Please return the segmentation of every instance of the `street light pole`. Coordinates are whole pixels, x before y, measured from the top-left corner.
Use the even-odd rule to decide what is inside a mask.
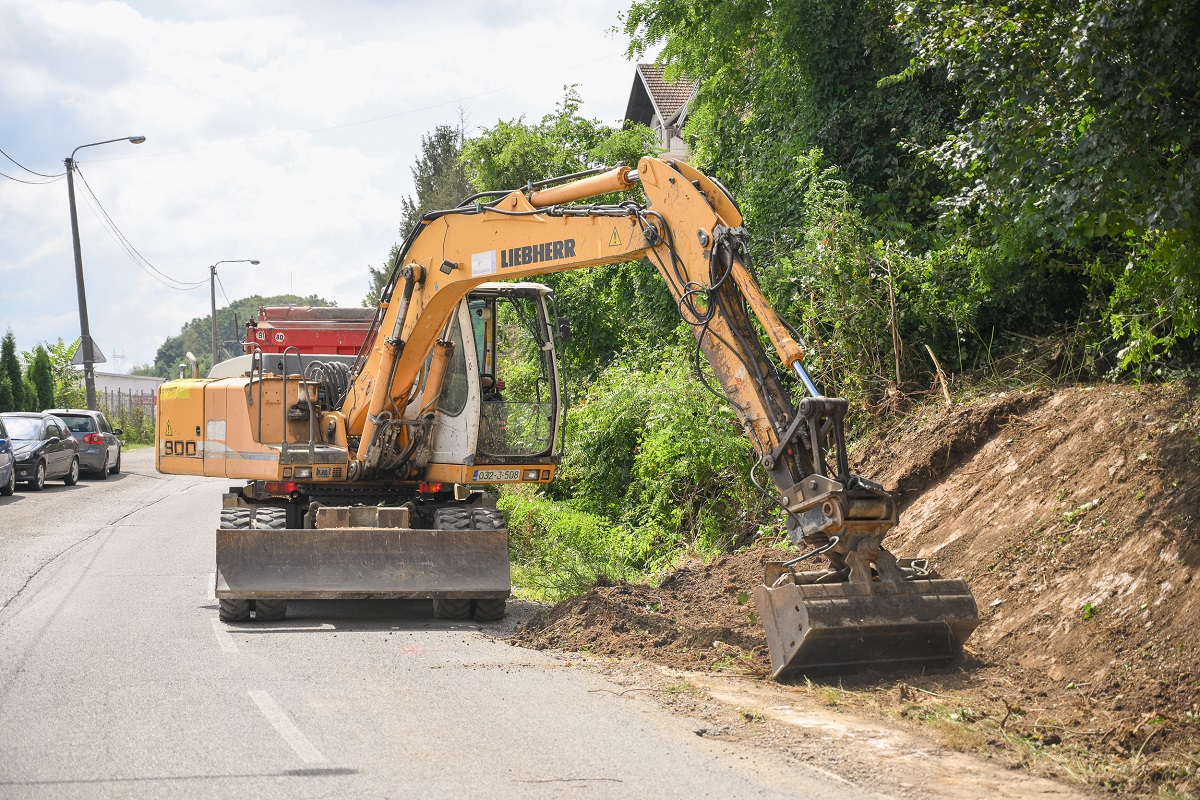
[[[225,260],[219,261],[210,266],[210,288],[211,310],[211,342],[212,364],[215,365],[218,361],[218,349],[215,292],[216,278],[216,268],[218,264],[227,263],[249,263],[253,265],[261,264],[259,260],[241,259],[243,260]]]
[[[73,174],[76,168],[75,155],[79,149],[120,141],[128,141],[134,144],[141,144],[146,140],[144,136],[131,136],[82,145],[73,150],[70,157],[63,161],[66,167],[73,245],[81,335],[81,345],[83,349],[83,361],[87,406],[89,410],[97,410],[94,368],[94,348],[89,326],[86,302],[86,298],[73,178]]]

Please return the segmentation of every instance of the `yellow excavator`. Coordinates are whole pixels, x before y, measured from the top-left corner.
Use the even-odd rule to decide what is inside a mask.
[[[492,620],[503,617],[510,586],[507,528],[487,485],[551,482],[560,461],[564,408],[557,349],[571,334],[546,286],[516,280],[634,259],[657,267],[759,457],[753,474],[769,478],[767,492],[787,514],[789,538],[804,552],[794,559],[766,564],[763,584],[753,590],[777,678],[793,673],[937,663],[953,660],[978,622],[977,607],[965,581],[940,578],[923,559],[897,559],[881,542],[898,521],[897,504],[881,486],[849,472],[844,432],[847,401],[821,395],[805,368],[802,340],[765,299],[750,267],[741,212],[724,186],[683,162],[646,157],[633,169],[619,165],[470,197],[456,208],[428,213],[404,241],[369,334],[356,360],[256,350],[202,380],[196,372],[160,387],[155,461],[160,472],[224,477],[246,481],[225,495],[216,537],[216,592],[223,621],[282,620],[289,600],[341,598],[430,598],[438,618]],[[780,372],[789,373],[804,395],[795,400]],[[804,570],[804,562],[820,557],[823,565]]]

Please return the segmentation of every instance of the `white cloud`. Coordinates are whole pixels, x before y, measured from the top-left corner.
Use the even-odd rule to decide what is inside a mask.
[[[634,71],[621,55],[624,41],[605,36],[628,0],[550,5],[536,0],[425,3],[351,2],[115,2],[0,0],[0,135],[0,147],[35,171],[62,172],[62,159],[80,144],[135,134],[149,137],[139,148],[120,142],[79,151],[82,173],[127,238],[160,270],[183,281],[204,280],[214,260],[256,258],[261,266],[230,264],[217,268],[230,298],[292,290],[355,306],[366,291],[368,264],[379,265],[396,238],[401,199],[412,190],[410,172],[423,133],[464,113],[473,128],[520,116],[536,119],[553,110],[565,84],[581,83],[587,113],[613,123],[621,117]],[[79,335],[65,184],[29,186],[0,179],[0,329],[12,326],[21,347]],[[209,313],[207,284],[195,291],[173,291],[138,267],[108,235],[86,203],[81,184],[77,189],[91,328],[104,353],[124,352],[130,364],[149,362],[162,341],[189,319]],[[20,178],[20,170],[8,164],[0,171]]]

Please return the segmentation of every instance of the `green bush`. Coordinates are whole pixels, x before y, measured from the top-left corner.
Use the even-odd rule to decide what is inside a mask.
[[[632,359],[619,359],[603,371],[568,416],[567,451],[555,482],[544,495],[506,491],[500,504],[509,514],[517,582],[538,596],[559,597],[583,589],[597,578],[626,579],[652,574],[688,552],[711,553],[727,550],[753,533],[770,505],[750,480],[750,468],[757,460],[729,405],[706,391],[693,372],[690,349],[668,348],[660,365],[641,367]]]

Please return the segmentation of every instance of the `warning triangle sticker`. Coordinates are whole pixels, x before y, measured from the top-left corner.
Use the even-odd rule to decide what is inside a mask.
[[[614,227],[609,243],[609,247],[619,247],[622,245],[622,241],[619,235],[618,231],[616,227]]]
[[[168,420],[166,423],[165,435],[169,437],[173,436],[173,432],[171,422]]]

